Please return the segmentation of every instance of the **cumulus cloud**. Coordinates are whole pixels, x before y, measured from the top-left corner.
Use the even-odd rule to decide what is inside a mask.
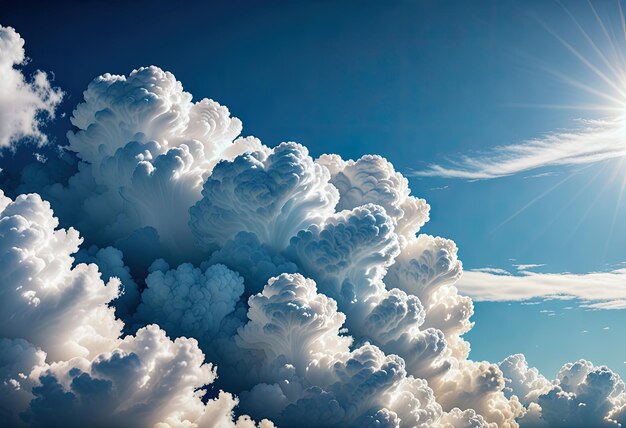
[[[131,275],[130,270],[124,263],[122,251],[113,247],[100,248],[93,246],[86,250],[82,249],[77,252],[75,256],[75,263],[92,263],[98,266],[101,276],[104,281],[108,281],[112,278],[116,278],[120,280],[120,288],[118,296],[111,304],[115,307],[118,318],[124,319],[134,312],[139,302],[140,292],[137,284]]]
[[[456,285],[462,292],[477,301],[521,301],[536,298],[549,298],[578,299],[583,301],[583,306],[595,309],[626,309],[626,269],[620,268],[604,272],[593,272],[581,274],[563,273],[538,273],[523,269],[514,275],[506,271],[480,270],[465,271]]]
[[[93,80],[71,119],[75,129],[68,134],[69,149],[57,159],[25,168],[20,190],[36,190],[49,198],[61,223],[54,218],[50,205],[35,194],[0,199],[0,283],[2,287],[0,347],[7,356],[0,365],[8,403],[18,403],[8,417],[30,425],[61,424],[71,419],[77,425],[155,426],[159,427],[254,426],[253,420],[268,418],[283,426],[460,427],[516,427],[518,420],[550,421],[550,406],[541,401],[557,384],[573,400],[585,396],[581,390],[566,389],[566,381],[548,382],[517,355],[499,365],[468,360],[470,345],[462,336],[472,328],[473,302],[463,292],[462,268],[454,241],[418,233],[430,216],[427,202],[411,194],[407,180],[380,156],[365,156],[355,161],[328,154],[314,160],[304,146],[289,141],[270,148],[253,137],[241,138],[242,125],[224,106],[207,99],[195,102],[173,75],[156,67],[146,67],[124,76],[103,75]],[[620,418],[618,393],[610,392],[591,414]],[[619,383],[610,376],[602,388],[619,390]],[[88,244],[79,250],[82,240],[73,228],[59,229],[76,224]],[[494,276],[501,272],[484,270],[468,274]],[[524,269],[518,274],[501,277],[531,277]]]
[[[249,232],[238,232],[233,239],[228,241],[218,250],[211,255],[210,262],[223,264],[238,271],[245,279],[247,292],[254,293],[261,291],[269,279],[284,273],[295,273],[298,269],[297,265],[289,260],[281,254],[270,249],[268,245],[260,243],[256,234]]]
[[[47,74],[39,69],[28,79],[19,68],[27,62],[24,47],[25,42],[12,27],[5,27],[0,25],[0,148],[8,147],[22,139],[29,139],[42,144],[47,142],[47,138],[40,128],[43,122],[47,119],[54,118],[56,108],[61,101],[63,94],[59,88],[53,88]]]
[[[340,198],[337,210],[351,209],[369,203],[376,204],[384,207],[387,213],[394,220],[396,233],[403,238],[410,238],[428,221],[430,208],[426,201],[411,195],[408,185],[408,180],[395,170],[392,164],[382,157],[375,155],[366,155],[355,161],[351,160],[345,161],[337,155],[323,155],[316,161],[328,168],[332,176],[331,183],[339,190]]]
[[[426,382],[407,376],[403,359],[394,355],[387,355],[375,346],[367,343],[351,351],[352,338],[339,334],[346,317],[337,308],[337,302],[317,291],[315,282],[298,274],[284,274],[268,282],[262,293],[251,297],[247,324],[241,327],[236,338],[238,346],[257,351],[262,367],[257,374],[259,383],[248,394],[242,394],[243,406],[254,407],[256,401],[263,400],[263,396],[277,397],[273,404],[278,407],[265,409],[275,420],[288,426],[381,426],[430,426],[443,414]]]
[[[384,286],[380,280],[399,251],[399,242],[392,221],[382,206],[367,204],[348,211],[343,211],[328,217],[323,225],[314,225],[301,231],[292,238],[286,252],[301,268],[307,275],[316,279],[324,288],[324,292],[341,301],[356,303],[362,303],[382,290]]]

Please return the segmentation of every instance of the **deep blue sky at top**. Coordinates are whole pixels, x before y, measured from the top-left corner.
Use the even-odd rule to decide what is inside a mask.
[[[385,156],[403,173],[424,168],[428,162],[442,162],[446,157],[512,143],[573,125],[574,118],[594,116],[581,111],[522,108],[519,104],[563,104],[586,100],[583,95],[546,74],[540,63],[584,79],[586,71],[537,21],[537,17],[565,37],[574,30],[557,2],[520,0],[446,1],[226,1],[220,2],[110,1],[42,2],[0,0],[0,24],[13,26],[26,41],[26,53],[32,60],[28,67],[54,72],[56,82],[67,94],[61,110],[69,116],[90,80],[102,73],[127,74],[134,68],[153,64],[174,73],[196,100],[208,96],[227,106],[244,124],[244,135],[255,135],[270,147],[286,140],[304,143],[315,157],[328,151],[352,159],[371,152]],[[550,169],[558,175],[529,179],[535,172],[490,181],[468,182],[457,180],[409,178],[414,194],[426,198],[432,207],[430,222],[423,231],[456,240],[466,268],[492,267],[511,268],[512,258],[522,263],[547,263],[545,270],[581,272],[606,269],[611,264],[626,261],[626,222],[617,221],[611,231],[617,198],[617,183],[600,192],[612,171],[610,162],[589,167],[505,225],[498,226],[527,203],[564,178],[568,170]],[[485,326],[501,319],[506,304],[479,305],[472,339],[478,358],[498,359],[513,352],[529,352],[531,362],[554,372],[560,363],[583,355],[602,360],[602,354],[560,355],[556,349],[533,352],[538,340],[549,347],[549,336],[532,335],[524,341],[524,333],[547,322],[535,307],[527,306],[524,324],[513,333],[518,338],[494,342]],[[67,115],[46,129],[62,143],[69,123]],[[584,1],[570,1],[568,6],[584,23],[590,15]],[[584,343],[584,349],[593,348],[605,338],[584,339],[573,338],[567,344]],[[0,168],[20,168],[6,156],[0,160]],[[625,319],[621,312],[610,315],[615,323]],[[578,191],[598,173],[597,179],[578,195]],[[507,328],[515,329],[515,321],[508,319]],[[507,335],[498,329],[493,337]],[[566,325],[554,324],[557,331]]]

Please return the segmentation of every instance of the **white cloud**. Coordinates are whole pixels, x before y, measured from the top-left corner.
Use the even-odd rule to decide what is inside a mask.
[[[26,62],[24,47],[24,41],[12,27],[4,27],[0,25],[0,148],[7,147],[21,139],[26,138],[42,143],[47,142],[47,136],[41,132],[40,127],[46,118],[53,118],[57,107],[61,101],[63,94],[60,89],[52,87],[46,73],[42,71],[35,72],[31,79],[27,79],[18,67]]]
[[[489,267],[486,267],[482,268],[475,269],[472,271],[487,273],[497,275],[511,275],[511,273],[505,269]]]
[[[516,264],[518,265],[514,265],[518,271],[526,271],[534,268],[541,267],[545,266],[545,264]]]
[[[490,271],[479,270],[465,271],[456,285],[462,293],[467,295],[478,301],[522,301],[537,298],[556,298],[579,299],[585,302],[584,307],[595,309],[626,309],[626,268],[620,268],[605,272],[594,272],[581,274],[563,273],[536,273],[523,269],[518,275],[505,275],[495,274]]]
[[[209,428],[235,427],[235,423],[232,419],[232,411],[238,401],[228,394],[221,391],[219,397],[204,403],[202,399],[204,392],[198,389],[214,382],[216,375],[215,367],[204,362],[204,356],[194,339],[180,338],[171,341],[157,325],[149,325],[132,336],[126,336],[117,347],[90,360],[80,358],[36,368],[33,372],[39,385],[33,389],[34,397],[28,410],[24,412],[23,419],[31,426],[102,426],[180,428],[186,427]]]
[[[472,180],[492,179],[544,167],[554,166],[587,164],[613,158],[625,156],[624,135],[626,124],[623,118],[600,120],[580,120],[580,126],[574,129],[551,133],[539,138],[508,145],[497,146],[491,150],[470,155],[464,155],[445,164],[430,164],[424,170],[411,171],[411,176],[457,178]]]
[[[344,161],[337,155],[322,155],[316,162],[326,166],[331,172],[331,182],[338,190],[341,196],[336,208],[338,210],[347,210],[370,203],[381,205],[394,222],[396,232],[401,238],[406,239],[415,235],[418,231],[429,219],[430,206],[423,200],[411,195],[407,179],[395,170],[392,164],[382,157],[377,155],[366,155],[357,160]]]

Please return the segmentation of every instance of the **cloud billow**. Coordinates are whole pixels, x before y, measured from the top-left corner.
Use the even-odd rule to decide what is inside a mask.
[[[63,93],[60,89],[52,87],[51,82],[47,74],[40,70],[36,71],[29,80],[19,67],[27,62],[24,47],[25,42],[12,27],[5,27],[0,25],[0,148],[9,147],[25,139],[41,144],[48,142],[46,135],[42,132],[41,127],[46,120],[54,118],[55,112],[63,97]]]
[[[51,179],[55,161],[26,168],[20,189],[39,192],[14,198],[0,197],[0,314],[2,329],[0,363],[2,410],[14,426],[62,426],[70,420],[77,426],[236,427],[262,426],[479,427],[514,427],[526,421],[550,422],[556,411],[572,402],[589,404],[590,417],[621,419],[621,404],[626,398],[621,380],[607,369],[569,367],[558,382],[550,383],[518,359],[498,364],[468,360],[470,345],[461,336],[472,328],[473,300],[458,293],[455,283],[463,270],[453,241],[417,233],[430,216],[428,203],[410,194],[407,180],[380,156],[365,156],[355,161],[328,154],[314,160],[304,146],[287,141],[271,149],[252,137],[240,137],[242,123],[214,100],[193,101],[171,73],[149,66],[125,76],[103,75],[93,80],[71,119],[76,129],[68,134],[70,151],[77,160],[74,171],[59,183]],[[592,403],[588,391],[597,386],[608,394]],[[588,386],[571,374],[583,371]],[[58,227],[75,224],[86,243],[76,230]]]

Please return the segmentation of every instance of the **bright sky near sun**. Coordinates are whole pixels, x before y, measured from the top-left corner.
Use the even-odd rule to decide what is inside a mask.
[[[473,358],[499,361],[512,353],[523,352],[531,365],[552,376],[563,363],[585,357],[626,375],[626,345],[621,328],[626,320],[626,280],[626,232],[624,186],[626,178],[626,39],[618,2],[599,2],[594,9],[585,1],[568,1],[565,8],[556,1],[490,1],[474,2],[360,2],[358,8],[347,2],[274,3],[270,2],[226,2],[187,9],[154,1],[124,2],[124,14],[107,2],[79,2],[61,9],[45,3],[26,11],[28,1],[3,11],[3,17],[28,43],[29,68],[53,71],[56,84],[68,94],[59,111],[70,114],[90,80],[105,72],[124,74],[137,67],[154,64],[171,71],[195,97],[210,97],[226,105],[245,125],[244,134],[257,136],[268,146],[291,140],[306,144],[314,157],[327,152],[339,153],[345,160],[373,152],[384,156],[409,178],[413,194],[424,197],[431,206],[431,219],[422,232],[454,239],[467,272],[459,287],[475,299],[474,329],[468,334]],[[70,122],[60,116],[45,129],[52,141],[63,141]],[[0,159],[0,167],[10,172],[21,169],[22,163]],[[556,294],[567,294],[581,299],[545,299]],[[16,158],[27,161],[27,149]],[[135,21],[141,10],[141,26]]]

